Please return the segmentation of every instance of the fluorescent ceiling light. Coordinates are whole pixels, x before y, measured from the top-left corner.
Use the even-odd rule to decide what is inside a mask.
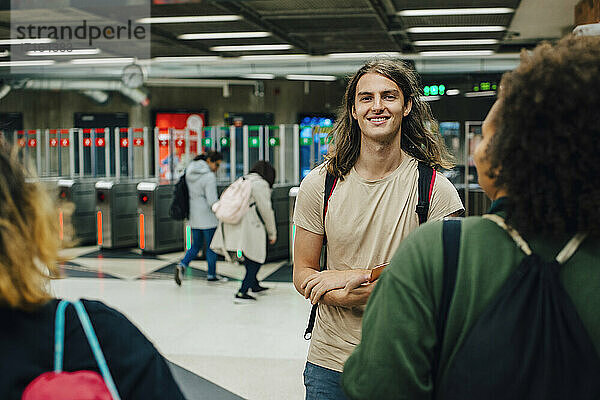
[[[65,51],[59,50],[53,50],[33,51],[29,51],[25,53],[29,56],[64,56],[87,55],[95,55],[101,53],[100,49],[95,48],[93,49],[86,49],[64,50]]]
[[[0,67],[13,67],[34,66],[42,66],[55,64],[55,60],[38,60],[36,61],[14,61],[0,62]]]
[[[465,97],[487,97],[496,96],[496,91],[482,91],[480,92],[467,92],[465,93]]]
[[[422,56],[482,56],[491,55],[495,52],[491,50],[465,50],[463,51],[425,51],[418,53]]]
[[[0,40],[0,45],[8,45],[29,44],[42,44],[51,43],[55,42],[55,39],[45,38],[35,38],[33,39],[8,39]]]
[[[412,45],[419,46],[443,46],[466,45],[488,45],[497,44],[499,41],[496,39],[467,39],[465,40],[426,40],[414,41]]]
[[[446,95],[451,96],[457,95],[460,94],[460,90],[458,89],[450,89],[446,90]]]
[[[506,27],[502,26],[493,26],[452,26],[430,27],[416,27],[408,28],[406,32],[416,34],[423,33],[460,33],[483,32],[500,32],[506,30]]]
[[[271,32],[261,31],[257,31],[255,32],[234,32],[212,33],[197,33],[183,34],[178,36],[177,38],[183,40],[199,40],[222,39],[252,38],[259,38],[271,36]]]
[[[332,53],[327,55],[328,57],[333,58],[340,58],[347,59],[360,58],[387,57],[398,57],[402,54],[398,52],[356,52],[354,53]]]
[[[75,64],[118,64],[131,63],[136,60],[133,58],[88,58],[84,59],[74,59],[69,62]]]
[[[276,55],[248,55],[240,56],[241,59],[248,60],[253,60],[260,61],[258,60],[274,61],[278,60],[301,59],[310,57],[306,54],[280,54]]]
[[[276,75],[272,74],[266,74],[256,73],[254,74],[248,74],[240,75],[240,77],[248,79],[274,79]]]
[[[327,75],[297,75],[293,74],[291,75],[286,75],[286,79],[291,80],[295,80],[312,81],[310,80],[319,81],[333,81],[337,80],[337,76]]]
[[[182,23],[205,22],[224,22],[237,21],[242,19],[242,17],[237,15],[208,15],[204,16],[189,16],[167,17],[151,17],[139,19],[135,22],[142,23],[152,24],[165,23]]]
[[[461,15],[470,15],[493,14],[504,14],[513,13],[515,9],[509,8],[457,8],[453,9],[419,9],[399,11],[397,14],[404,17],[425,16],[438,16]]]
[[[256,51],[287,50],[293,47],[289,44],[272,44],[270,45],[240,45],[222,46],[218,46],[210,47],[211,51],[221,52],[236,51]]]
[[[160,63],[165,62],[197,62],[218,61],[223,59],[217,56],[181,56],[179,57],[156,57],[151,60],[154,62]]]

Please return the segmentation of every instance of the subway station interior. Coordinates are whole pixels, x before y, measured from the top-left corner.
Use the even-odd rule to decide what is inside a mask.
[[[479,186],[472,153],[481,139],[481,125],[496,98],[502,74],[519,65],[519,52],[530,50],[544,40],[555,41],[587,22],[586,9],[600,10],[599,1],[577,0],[210,0],[104,0],[0,1],[0,139],[19,149],[20,158],[64,209],[59,218],[61,240],[73,239],[74,245],[62,250],[61,278],[50,283],[55,297],[98,299],[123,313],[143,332],[165,358],[187,399],[304,399],[303,373],[309,342],[302,338],[311,304],[296,292],[292,282],[293,209],[298,186],[310,171],[323,162],[348,79],[364,62],[376,58],[401,59],[420,74],[421,99],[427,102],[457,166],[442,172],[458,190],[467,216],[484,214],[491,203]],[[191,263],[180,287],[172,280],[176,265],[191,244],[191,229],[186,223],[168,216],[175,184],[193,158],[209,151],[218,151],[224,156],[216,175],[219,194],[260,160],[270,161],[276,172],[271,198],[277,227],[277,241],[268,247],[266,260],[257,277],[271,290],[251,304],[236,302],[234,295],[244,275],[244,267],[219,257],[216,271],[227,280],[208,282],[204,249]]]

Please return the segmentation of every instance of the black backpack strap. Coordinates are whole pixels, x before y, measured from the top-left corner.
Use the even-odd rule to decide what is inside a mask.
[[[324,196],[323,209],[323,224],[324,236],[323,245],[325,245],[327,241],[325,230],[325,217],[327,212],[329,200],[336,185],[338,179],[334,176],[327,172],[325,182]],[[307,340],[310,340],[312,336],[312,330],[313,330],[316,317],[316,313],[318,308],[318,304],[314,304],[311,309],[308,324],[303,337]],[[327,260],[327,256],[326,245],[323,252],[323,262],[320,267],[320,271],[326,270]]]
[[[418,180],[418,203],[416,208],[416,212],[418,215],[420,225],[426,222],[429,210],[429,207],[436,175],[434,169],[427,164],[419,160],[418,165],[418,171],[419,175]]]
[[[436,321],[436,329],[437,343],[434,349],[434,357],[432,365],[432,369],[434,376],[439,377],[439,367],[441,355],[442,344],[450,305],[455,287],[458,265],[458,258],[460,250],[461,228],[462,219],[456,218],[446,218],[443,223],[443,253],[444,257],[443,276],[443,284],[439,312]],[[435,392],[435,384],[434,386],[434,394]]]

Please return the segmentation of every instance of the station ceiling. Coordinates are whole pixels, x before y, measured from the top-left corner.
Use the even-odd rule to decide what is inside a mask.
[[[218,22],[152,22],[149,59],[137,61],[146,66],[150,78],[237,78],[254,74],[272,74],[279,77],[291,73],[344,75],[352,71],[373,53],[388,52],[397,57],[413,60],[419,71],[434,73],[498,72],[513,68],[518,61],[518,52],[523,48],[530,49],[542,40],[559,38],[572,29],[576,0],[288,0],[240,0],[236,1],[178,0],[153,0],[150,10],[152,18],[166,17],[237,16],[237,20]],[[19,19],[51,23],[74,24],[97,18],[119,20],[114,10],[139,6],[141,0],[97,0],[97,8],[80,9],[76,6],[83,0],[54,0],[47,2],[63,4],[63,9],[19,10]],[[32,71],[32,75],[105,78],[119,75],[123,67],[116,64],[74,64],[69,61],[85,57],[74,55],[61,58],[57,64]],[[10,38],[11,18],[18,14],[5,5],[0,13],[0,40]],[[131,48],[129,44],[121,48],[100,49],[100,55],[89,55],[84,58],[128,58]],[[181,35],[200,34],[246,33],[257,32],[255,38],[217,38],[187,39]],[[274,50],[230,50],[229,45],[280,46]],[[439,9],[462,9],[465,14],[425,15]],[[214,57],[210,58],[182,59],[175,63],[167,57]],[[4,59],[0,59],[0,76],[9,74],[8,68],[1,68]],[[488,9],[470,13],[466,9]],[[366,53],[361,55],[347,53]]]

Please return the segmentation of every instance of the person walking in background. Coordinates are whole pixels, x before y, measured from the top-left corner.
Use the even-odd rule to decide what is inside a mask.
[[[240,222],[236,224],[220,223],[215,234],[211,247],[218,252],[233,252],[238,259],[242,257],[246,272],[239,291],[235,295],[235,299],[250,300],[256,300],[256,298],[248,294],[249,289],[255,293],[269,289],[260,285],[257,279],[257,273],[266,259],[267,247],[267,236],[270,245],[276,243],[277,233],[274,212],[272,207],[271,198],[272,187],[275,180],[275,170],[269,162],[263,161],[258,161],[244,178],[251,182],[251,191],[248,210],[243,216]]]
[[[363,320],[362,341],[344,365],[343,386],[350,399],[500,399],[600,399],[600,207],[600,174],[597,167],[600,159],[600,37],[568,37],[555,44],[543,43],[531,52],[522,51],[520,66],[502,77],[498,98],[482,125],[482,140],[473,154],[480,186],[493,201],[487,215],[455,221],[428,223],[401,243],[390,265],[382,275],[368,303]],[[462,227],[459,231],[447,236],[451,225]]]
[[[185,174],[189,195],[189,218],[188,223],[191,228],[192,238],[192,245],[183,258],[176,267],[174,277],[176,284],[180,286],[187,267],[200,251],[203,241],[206,246],[206,258],[208,266],[207,281],[212,282],[222,280],[216,273],[216,266],[217,256],[209,247],[216,229],[218,222],[211,208],[214,203],[218,200],[216,180],[215,174],[219,167],[223,158],[220,152],[211,151],[205,154],[199,155],[188,165]]]
[[[47,378],[55,360],[55,317],[60,300],[52,297],[49,290],[49,279],[59,276],[58,253],[60,247],[58,210],[54,200],[38,181],[28,180],[22,166],[18,163],[16,155],[10,155],[8,149],[0,143],[0,395],[0,399],[20,399],[26,387],[32,392],[41,375]],[[123,314],[99,301],[82,300],[110,372],[114,386],[103,380],[107,387],[113,387],[122,399],[184,399],[163,357],[152,344]],[[72,377],[86,375],[88,379],[62,379],[73,384],[84,384],[89,389],[92,374],[100,382],[100,370],[73,308],[68,307],[65,314],[64,347],[64,372],[80,371],[85,374],[72,373]]]
[[[318,305],[304,376],[307,400],[345,399],[340,383],[343,364],[360,340],[363,309],[374,287],[374,283],[350,289],[347,285],[355,279],[370,276],[372,267],[389,262],[399,243],[424,220],[433,220],[463,212],[463,206],[456,190],[444,176],[432,168],[451,168],[453,164],[427,103],[420,100],[420,89],[416,72],[402,62],[391,60],[376,60],[363,65],[351,78],[346,89],[343,107],[332,133],[333,139],[324,163],[311,171],[301,183],[294,212],[295,226],[293,281],[298,292]],[[419,182],[422,169],[428,171],[432,178],[426,185],[426,194],[421,199]],[[326,237],[326,269],[320,272],[321,251]],[[325,187],[330,175],[338,181],[327,191],[328,201],[324,199]]]

